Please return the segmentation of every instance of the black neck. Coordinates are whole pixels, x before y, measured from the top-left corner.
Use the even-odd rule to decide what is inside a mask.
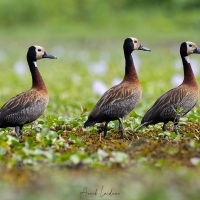
[[[130,73],[132,66],[133,64],[134,66],[133,59],[130,53],[128,55],[126,52],[125,57],[125,75],[128,75]]]
[[[135,83],[138,82],[139,82],[137,74],[135,68],[132,56],[131,57],[131,53],[127,52],[124,53],[125,59],[125,73],[124,80],[134,81]]]

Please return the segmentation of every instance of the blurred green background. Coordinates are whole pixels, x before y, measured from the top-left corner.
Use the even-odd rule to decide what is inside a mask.
[[[139,77],[143,88],[143,97],[148,99],[142,102],[149,107],[158,95],[172,87],[171,81],[172,75],[177,74],[182,76],[182,65],[180,62],[178,69],[175,65],[179,57],[179,47],[181,42],[190,40],[198,44],[200,24],[199,12],[200,2],[193,0],[189,1],[185,0],[155,1],[157,0],[141,1],[121,0],[117,1],[105,0],[63,0],[53,1],[23,0],[19,2],[14,0],[0,1],[0,24],[1,28],[0,37],[0,65],[5,78],[0,80],[0,85],[2,89],[0,100],[3,104],[9,97],[14,95],[13,91],[20,92],[26,89],[31,80],[28,70],[24,69],[20,65],[26,65],[25,55],[29,46],[36,44],[46,47],[47,52],[54,54],[58,57],[58,61],[40,61],[39,66],[41,65],[40,70],[49,89],[51,101],[47,113],[58,111],[57,114],[79,113],[80,107],[88,107],[90,110],[99,97],[94,98],[92,91],[92,86],[95,80],[101,80],[109,89],[115,79],[122,79],[124,71],[123,42],[125,38],[131,36],[139,38],[141,43],[151,49],[152,53],[140,52],[135,52],[132,54],[137,56],[138,70]],[[13,68],[18,61],[22,72],[14,73]],[[106,69],[100,73],[97,72],[101,67]],[[59,98],[61,104],[53,104]],[[16,82],[13,86],[13,80]]]
[[[31,79],[26,62],[26,53],[29,46],[36,44],[45,47],[47,52],[57,56],[59,60],[46,60],[38,61],[38,66],[49,90],[50,102],[45,114],[56,116],[74,116],[81,115],[83,109],[91,110],[99,98],[101,91],[94,90],[94,85],[97,80],[97,88],[109,88],[117,81],[123,78],[124,72],[123,42],[125,38],[130,36],[138,38],[143,45],[151,49],[151,52],[133,52],[136,67],[143,90],[143,96],[139,105],[135,108],[135,112],[142,116],[159,95],[178,84],[183,74],[179,53],[179,46],[184,41],[192,41],[200,46],[200,0],[194,0],[76,0],[59,0],[55,1],[43,0],[0,0],[0,67],[1,71],[0,86],[1,90],[0,105],[4,104],[8,99],[21,92],[29,89],[31,85]],[[186,171],[176,172],[165,171],[164,176],[158,171],[140,171],[140,166],[117,176],[122,176],[124,180],[120,179],[108,178],[108,188],[112,187],[119,188],[123,195],[122,199],[199,199],[198,191],[194,187],[192,191],[185,194],[181,187],[188,189],[186,183],[189,179],[189,187],[193,186],[187,175],[191,173],[192,180],[200,185],[199,181],[195,177],[195,172]],[[79,199],[79,193],[85,184],[100,186],[105,183],[100,176],[88,175],[82,172],[70,176],[70,172],[54,172],[48,177],[50,173],[33,174],[26,180],[10,176],[3,177],[6,183],[2,182],[1,191],[4,199],[43,199],[48,193],[49,199],[66,199],[66,195],[71,197],[67,199]],[[192,55],[197,80],[200,81],[199,72],[200,57]],[[51,189],[53,195],[49,195],[49,188]],[[174,183],[176,178],[182,181]],[[15,186],[12,181],[17,181]],[[38,190],[41,186],[44,190]],[[100,174],[105,172],[101,169]],[[152,185],[148,180],[152,180]],[[19,188],[22,190],[18,194]],[[18,188],[17,184],[22,185]],[[100,183],[96,184],[99,179]],[[41,185],[39,183],[41,178]]]

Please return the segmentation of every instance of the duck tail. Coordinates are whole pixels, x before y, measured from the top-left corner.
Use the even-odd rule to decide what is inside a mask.
[[[149,125],[154,121],[152,120],[150,121],[141,123],[135,130],[136,130],[136,131],[140,129],[144,126],[148,127],[148,125]]]
[[[84,128],[89,127],[87,126],[92,126],[97,123],[92,121],[91,121],[88,119],[84,124]]]

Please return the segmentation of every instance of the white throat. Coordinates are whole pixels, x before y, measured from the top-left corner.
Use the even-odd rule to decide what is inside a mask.
[[[187,63],[191,63],[190,62],[189,56],[186,56],[184,57]]]
[[[37,62],[36,61],[32,62],[34,63],[35,67],[37,67]]]

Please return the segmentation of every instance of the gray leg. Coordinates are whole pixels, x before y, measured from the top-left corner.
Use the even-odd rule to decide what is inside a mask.
[[[178,127],[178,122],[175,122],[174,125],[174,130],[175,134],[179,135],[177,134],[179,134],[178,129],[177,125]]]
[[[168,130],[166,128],[166,123],[164,123],[162,129],[164,131]]]
[[[107,128],[108,122],[106,122],[104,128],[104,139],[106,137],[107,133]]]
[[[16,126],[15,129],[16,137],[19,138],[20,127],[18,126]]]
[[[121,136],[121,139],[124,139],[124,133],[123,122],[123,118],[119,118],[118,120],[119,122],[119,128]]]
[[[19,134],[20,132],[20,139],[22,139],[23,133],[21,129],[20,128]]]
[[[15,128],[16,136],[17,138],[22,139],[23,132],[21,131],[22,127],[20,126],[16,126]],[[20,133],[20,137],[19,135]]]

